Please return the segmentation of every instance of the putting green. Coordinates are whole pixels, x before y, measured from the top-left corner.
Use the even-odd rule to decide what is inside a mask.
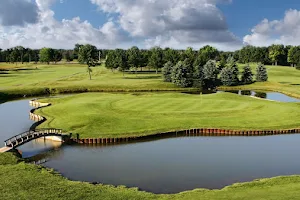
[[[287,103],[271,101],[233,94],[227,93],[223,93],[204,95],[193,95],[177,93],[141,93],[137,94],[87,93],[62,98],[54,98],[41,100],[47,102],[51,102],[52,106],[38,110],[37,113],[47,117],[47,121],[40,126],[44,128],[61,128],[65,131],[75,133],[79,133],[82,138],[118,137],[127,136],[139,136],[174,130],[182,130],[192,128],[218,128],[244,130],[265,129],[277,129],[300,128],[300,103]]]

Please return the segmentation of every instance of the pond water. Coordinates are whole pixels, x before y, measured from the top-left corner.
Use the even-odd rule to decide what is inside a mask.
[[[4,141],[9,138],[13,136],[23,132],[28,131],[34,122],[29,118],[29,113],[32,108],[29,104],[29,99],[20,100],[12,101],[0,104],[0,147],[4,146]],[[55,143],[50,141],[45,141],[42,139],[38,139],[40,140],[35,140],[25,144],[18,148],[22,153],[24,158],[33,156],[39,153],[45,152],[51,149],[56,148],[59,143]]]
[[[32,141],[20,147],[24,157],[32,157],[34,161],[45,160],[44,166],[53,168],[69,179],[83,181],[96,182],[115,185],[125,185],[129,187],[138,187],[142,190],[158,193],[174,193],[197,188],[207,188],[212,189],[221,188],[232,183],[250,181],[258,178],[271,177],[282,175],[300,174],[300,162],[298,158],[300,153],[300,134],[288,135],[269,136],[259,137],[176,137],[151,141],[113,145],[96,146],[66,145],[41,139]],[[0,104],[0,140],[2,141],[14,135],[28,130],[33,122],[29,120],[30,105],[27,99]],[[282,101],[290,102],[277,93],[277,97],[281,96]]]
[[[220,92],[228,92],[237,94],[241,95],[252,96],[261,98],[271,100],[285,102],[300,102],[300,99],[294,98],[281,93],[273,92],[261,92],[246,90],[235,90],[233,91],[217,91]]]
[[[265,99],[276,101],[285,102],[300,102],[300,99],[299,99],[285,95],[285,94],[274,92],[263,92],[247,90],[238,90],[224,91],[220,90],[218,91],[203,91],[202,94],[207,94],[220,93],[225,92],[232,93],[240,95],[251,96],[260,98]],[[183,92],[183,93],[195,95],[200,95],[200,91],[195,91],[197,92]]]
[[[298,158],[300,154],[300,135],[281,135],[277,136],[253,137],[188,137],[172,138],[140,143],[104,146],[65,146],[52,154],[48,155],[49,161],[43,165],[47,167],[53,168],[69,179],[92,182],[97,182],[116,185],[125,185],[129,187],[139,187],[140,189],[156,193],[174,193],[197,188],[207,188],[211,189],[220,188],[238,182],[250,181],[259,178],[286,175],[300,174],[300,161]]]

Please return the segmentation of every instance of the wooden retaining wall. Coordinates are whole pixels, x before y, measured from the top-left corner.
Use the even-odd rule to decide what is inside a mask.
[[[48,103],[42,103],[35,100],[31,100],[30,102],[29,100],[29,104],[34,107],[36,107],[30,111],[29,116],[30,120],[37,122],[43,121],[46,119],[42,116],[38,115],[34,113],[34,111],[40,108],[49,106],[50,105],[52,104]]]
[[[82,138],[84,139],[76,138],[72,138],[71,141],[80,144],[102,144],[119,143],[136,141],[140,140],[153,139],[157,139],[167,137],[184,137],[207,136],[261,136],[274,135],[289,134],[293,134],[300,133],[300,128],[298,129],[275,130],[237,130],[215,129],[205,128],[203,129],[191,129],[183,131],[179,131],[162,133],[146,136],[129,137],[115,138]]]

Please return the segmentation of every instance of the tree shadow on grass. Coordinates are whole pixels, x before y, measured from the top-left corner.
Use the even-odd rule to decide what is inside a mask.
[[[138,76],[134,77],[124,77],[124,79],[159,79],[162,77],[160,76]]]
[[[300,84],[289,84],[295,86],[300,86]]]

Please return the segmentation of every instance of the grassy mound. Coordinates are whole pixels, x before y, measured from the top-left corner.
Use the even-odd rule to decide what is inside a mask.
[[[252,98],[247,96],[241,96],[234,94],[226,93],[222,93],[206,95],[194,95],[175,93],[154,93],[126,94],[86,93],[62,98],[46,99],[44,101],[52,102],[52,106],[37,111],[37,113],[44,116],[48,119],[41,127],[54,128],[61,128],[66,131],[80,134],[82,138],[120,137],[125,136],[136,136],[145,135],[174,130],[183,130],[191,128],[218,128],[244,130],[267,129],[281,129],[296,128],[300,127],[300,108],[299,104],[295,103],[284,103]]]

